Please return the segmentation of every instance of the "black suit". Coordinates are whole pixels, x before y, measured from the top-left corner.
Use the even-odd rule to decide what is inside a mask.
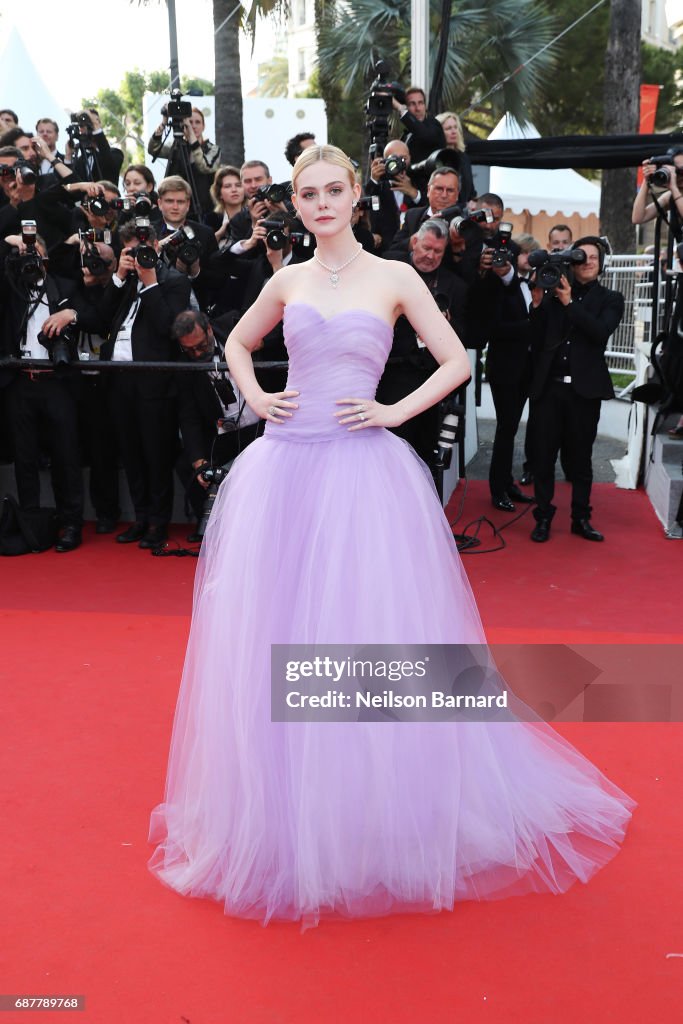
[[[564,307],[557,298],[546,295],[541,305],[531,312],[533,374],[530,388],[531,414],[534,443],[532,457],[537,506],[534,512],[537,519],[551,519],[555,512],[553,503],[555,463],[561,447],[572,482],[572,519],[590,519],[590,495],[592,480],[591,452],[597,431],[601,401],[613,397],[614,393],[604,354],[610,336],[616,329],[624,313],[624,299],[621,293],[607,289],[596,281],[586,286],[573,284],[571,305]],[[560,377],[571,378],[566,383]]]
[[[61,525],[80,528],[82,523],[83,493],[77,419],[77,379],[48,372],[37,374],[30,371],[3,371],[0,383],[6,390],[7,406],[14,453],[14,468],[19,502],[24,510],[34,510],[40,507],[39,453],[46,442],[51,456],[51,477],[56,506]],[[0,306],[2,310],[2,356],[20,357],[27,326],[27,317],[35,312],[37,327],[48,317],[48,309],[36,303],[37,291],[23,298],[10,288],[6,278],[2,275],[0,289]],[[49,275],[41,289],[51,314],[69,299],[74,287],[73,282]]]
[[[427,348],[418,345],[416,332],[406,317],[402,316],[396,321],[390,359],[400,358],[400,362],[388,364],[379,383],[376,398],[382,404],[394,404],[418,388],[437,369],[438,364]],[[408,441],[422,459],[431,465],[440,427],[439,403],[408,420],[398,428],[392,428],[392,432]],[[440,295],[447,298],[451,323],[458,334],[462,331],[466,288],[462,281],[440,266],[436,271],[430,274],[420,274],[434,296]],[[396,254],[392,257],[412,265],[411,257]]]
[[[365,195],[378,197],[380,205],[378,211],[370,210],[370,222],[373,233],[381,236],[382,240],[381,251],[383,252],[389,249],[394,238],[401,226],[400,216],[401,212],[396,201],[396,195],[387,178],[382,178],[378,183],[369,178],[365,185]],[[417,208],[415,202],[405,194],[403,199],[407,211]]]
[[[117,430],[119,445],[137,522],[164,527],[171,518],[173,488],[172,471],[175,454],[176,424],[173,373],[134,370],[114,375],[111,387],[112,416]],[[157,265],[158,285],[138,294],[137,279],[128,279],[120,289],[111,283],[106,287],[102,298],[101,313],[107,328],[108,340],[101,348],[101,358],[112,358],[117,336],[133,304],[139,303],[130,335],[133,361],[167,361],[176,358],[169,332],[175,316],[189,306],[190,280],[175,269]]]
[[[413,165],[414,164],[425,159],[433,152],[445,147],[445,138],[441,124],[436,118],[428,113],[421,122],[410,111],[406,111],[400,116],[405,129],[401,139],[408,145]]]
[[[495,273],[489,272],[481,283],[473,289],[472,300],[485,324],[488,345],[486,360],[486,372],[496,413],[496,428],[489,472],[489,483],[492,496],[503,497],[514,483],[512,468],[515,438],[525,403],[528,396],[531,374],[531,330],[526,297],[519,277],[515,274],[508,286]]]

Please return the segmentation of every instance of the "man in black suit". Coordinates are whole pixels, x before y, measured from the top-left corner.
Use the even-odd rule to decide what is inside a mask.
[[[572,484],[571,531],[587,540],[602,541],[604,536],[591,525],[590,495],[592,480],[591,454],[599,420],[601,401],[613,397],[613,388],[604,354],[609,338],[616,329],[624,313],[624,296],[620,293],[606,288],[597,281],[604,264],[605,252],[600,239],[590,236],[578,240],[572,248],[584,250],[586,262],[574,266],[573,285],[564,275],[551,296],[539,288],[532,288],[532,348],[533,376],[530,390],[531,412],[534,423],[534,448],[533,455],[536,525],[530,539],[540,543],[549,540],[551,522],[556,510],[553,504],[555,465],[560,446],[566,456]]]
[[[176,316],[171,334],[182,354],[188,361],[209,363],[206,372],[181,372],[177,374],[179,393],[179,418],[183,449],[176,463],[176,470],[187,491],[189,500],[197,519],[201,518],[208,486],[197,472],[204,466],[222,466],[234,459],[256,436],[260,420],[247,404],[227,371],[209,369],[213,360],[223,361],[226,330],[231,324],[218,321],[213,326],[205,314],[191,309]]]
[[[192,200],[192,189],[185,179],[176,174],[163,179],[158,186],[158,207],[162,220],[159,236],[159,247],[167,263],[189,278],[199,308],[206,309],[212,300],[214,291],[219,285],[217,273],[210,257],[219,250],[214,232],[206,225],[188,219]],[[190,228],[200,250],[199,258],[186,264],[178,254],[181,247],[175,244],[178,237],[175,233],[184,228]]]
[[[421,205],[423,198],[419,189],[412,180],[410,176],[411,155],[407,145],[400,140],[392,140],[385,146],[382,157],[375,157],[371,163],[369,180],[365,184],[365,195],[379,197],[379,210],[370,212],[371,230],[381,238],[381,251],[387,250],[392,240],[401,227],[403,214]],[[390,176],[386,174],[386,162],[389,157],[402,158],[406,165],[406,171]]]
[[[31,512],[40,508],[39,456],[42,440],[47,439],[51,457],[51,478],[61,533],[56,545],[57,552],[69,552],[80,546],[83,508],[83,492],[74,379],[47,368],[38,370],[3,371],[0,375],[0,388],[5,388],[14,455],[14,468],[19,503],[24,511]],[[76,288],[73,282],[48,274],[45,269],[46,246],[43,240],[37,236],[33,256],[43,262],[30,278],[22,270],[22,261],[31,257],[31,246],[22,235],[8,235],[0,245],[0,302],[1,318],[0,353],[7,358],[50,359],[50,346],[43,334],[49,321]],[[70,323],[77,318],[72,309],[66,319]]]
[[[448,228],[444,220],[432,219],[423,223],[410,240],[410,252],[406,254],[396,252],[386,258],[395,258],[411,264],[430,290],[457,333],[462,336],[464,332],[464,314],[466,285],[442,266],[448,238]],[[404,315],[396,321],[390,358],[400,357],[402,362],[388,365],[379,383],[376,400],[388,404],[395,403],[420,386],[437,369],[437,363]],[[433,461],[434,450],[437,444],[440,420],[438,403],[392,431],[410,443],[420,457],[430,466]]]
[[[530,503],[533,499],[524,494],[514,482],[512,470],[515,437],[528,394],[531,377],[531,328],[529,314],[531,303],[528,254],[541,246],[530,235],[518,236],[518,254],[501,266],[490,266],[472,293],[473,313],[483,322],[487,343],[486,370],[496,414],[496,428],[489,472],[489,483],[492,503],[495,508],[508,512],[515,512],[515,502]]]
[[[172,510],[173,482],[172,475],[177,431],[172,373],[132,370],[114,375],[111,387],[112,418],[117,432],[121,455],[135,512],[135,521],[130,528],[117,536],[118,543],[138,542],[142,548],[157,548],[165,542]],[[106,332],[107,342],[100,349],[101,358],[116,361],[169,361],[176,355],[169,334],[176,315],[189,306],[190,282],[186,276],[158,262],[148,267],[150,254],[138,245],[138,224],[129,222],[119,231],[124,246],[116,272],[105,289],[101,301],[102,333]],[[147,228],[149,239],[145,246],[146,250],[159,248],[154,229]]]
[[[78,144],[76,148],[70,138],[66,145],[66,160],[78,179],[85,181],[107,180],[114,182],[118,180],[124,157],[123,151],[110,146],[103,129],[97,109],[89,108],[75,115],[79,120]]]
[[[427,112],[426,97],[423,89],[413,85],[405,92],[405,104],[400,103],[394,96],[392,103],[393,107],[398,113],[405,130],[402,139],[409,147],[413,163],[424,160],[434,151],[444,148],[446,144],[442,126],[438,120]]]
[[[401,228],[394,237],[389,246],[389,251],[401,251],[405,253],[409,252],[409,242],[411,237],[424,222],[438,216],[444,210],[453,208],[457,200],[460,188],[459,177],[455,171],[447,167],[436,168],[430,177],[427,189],[427,205],[420,206],[407,211]]]

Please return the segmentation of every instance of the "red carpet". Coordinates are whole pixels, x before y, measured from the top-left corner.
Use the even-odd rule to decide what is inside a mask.
[[[190,609],[194,560],[153,557],[90,534],[77,552],[2,560],[2,798],[2,993],[86,995],[84,1014],[41,1013],[40,1020],[143,1024],[255,1024],[377,1022],[526,1024],[679,1021],[683,970],[683,949],[681,858],[683,851],[683,728],[677,724],[572,724],[560,730],[640,803],[623,850],[592,882],[561,897],[526,897],[488,904],[463,903],[451,914],[329,923],[301,934],[297,926],[256,924],[225,918],[218,904],[183,899],[160,885],[146,870],[148,811],[161,799],[170,730]],[[530,516],[504,531],[507,548],[497,554],[464,556],[489,638],[499,642],[681,643],[679,592],[682,546],[665,539],[644,495],[596,486],[594,522],[608,537],[602,546],[568,535],[566,494],[559,488],[559,511],[550,544],[532,545]],[[470,484],[460,527],[484,513],[500,526],[510,519],[490,509],[484,483]],[[30,1020],[27,1012],[7,1012],[1,1022]]]

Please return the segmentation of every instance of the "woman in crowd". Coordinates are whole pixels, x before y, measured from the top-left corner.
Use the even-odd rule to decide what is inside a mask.
[[[245,191],[241,181],[239,170],[235,166],[225,165],[217,170],[210,190],[214,205],[214,210],[205,215],[204,222],[213,229],[220,249],[227,245],[229,233],[230,220],[245,207]]]
[[[464,203],[475,197],[476,193],[474,187],[470,160],[465,151],[465,144],[462,126],[459,116],[451,111],[446,111],[437,115],[437,120],[441,123],[446,141],[447,148],[455,151],[458,156],[458,164],[457,169],[460,176],[461,187],[459,197],[459,202]]]

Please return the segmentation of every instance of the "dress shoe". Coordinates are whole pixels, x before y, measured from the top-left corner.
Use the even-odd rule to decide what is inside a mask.
[[[155,549],[163,546],[166,541],[168,536],[166,525],[150,525],[147,529],[138,545],[142,549]]]
[[[116,539],[118,543],[127,544],[139,541],[145,534],[147,529],[146,524],[139,522],[134,522],[128,529],[117,535]]]
[[[515,484],[507,488],[507,496],[512,500],[524,504],[532,504],[536,501],[533,497],[525,494]]]
[[[534,481],[533,473],[531,471],[525,470],[519,480],[520,485],[525,486],[531,486]]]
[[[82,542],[81,528],[74,525],[67,525],[64,529],[55,546],[56,552],[66,552],[74,550],[80,546]]]
[[[590,520],[586,519],[572,520],[571,529],[571,533],[578,535],[587,540],[598,542],[604,541],[604,536],[592,526]]]
[[[536,521],[536,525],[530,535],[531,540],[538,543],[542,543],[549,540],[551,524],[551,519],[547,518],[542,518]]]
[[[492,496],[491,501],[493,507],[500,511],[509,512],[515,512],[515,504],[505,495],[498,495],[496,496]]]
[[[105,517],[99,517],[96,523],[95,532],[102,535],[114,532],[116,525],[116,521],[117,520]]]
[[[200,543],[203,538],[203,534],[199,533],[197,527],[194,531],[187,535],[186,540],[190,543]]]

